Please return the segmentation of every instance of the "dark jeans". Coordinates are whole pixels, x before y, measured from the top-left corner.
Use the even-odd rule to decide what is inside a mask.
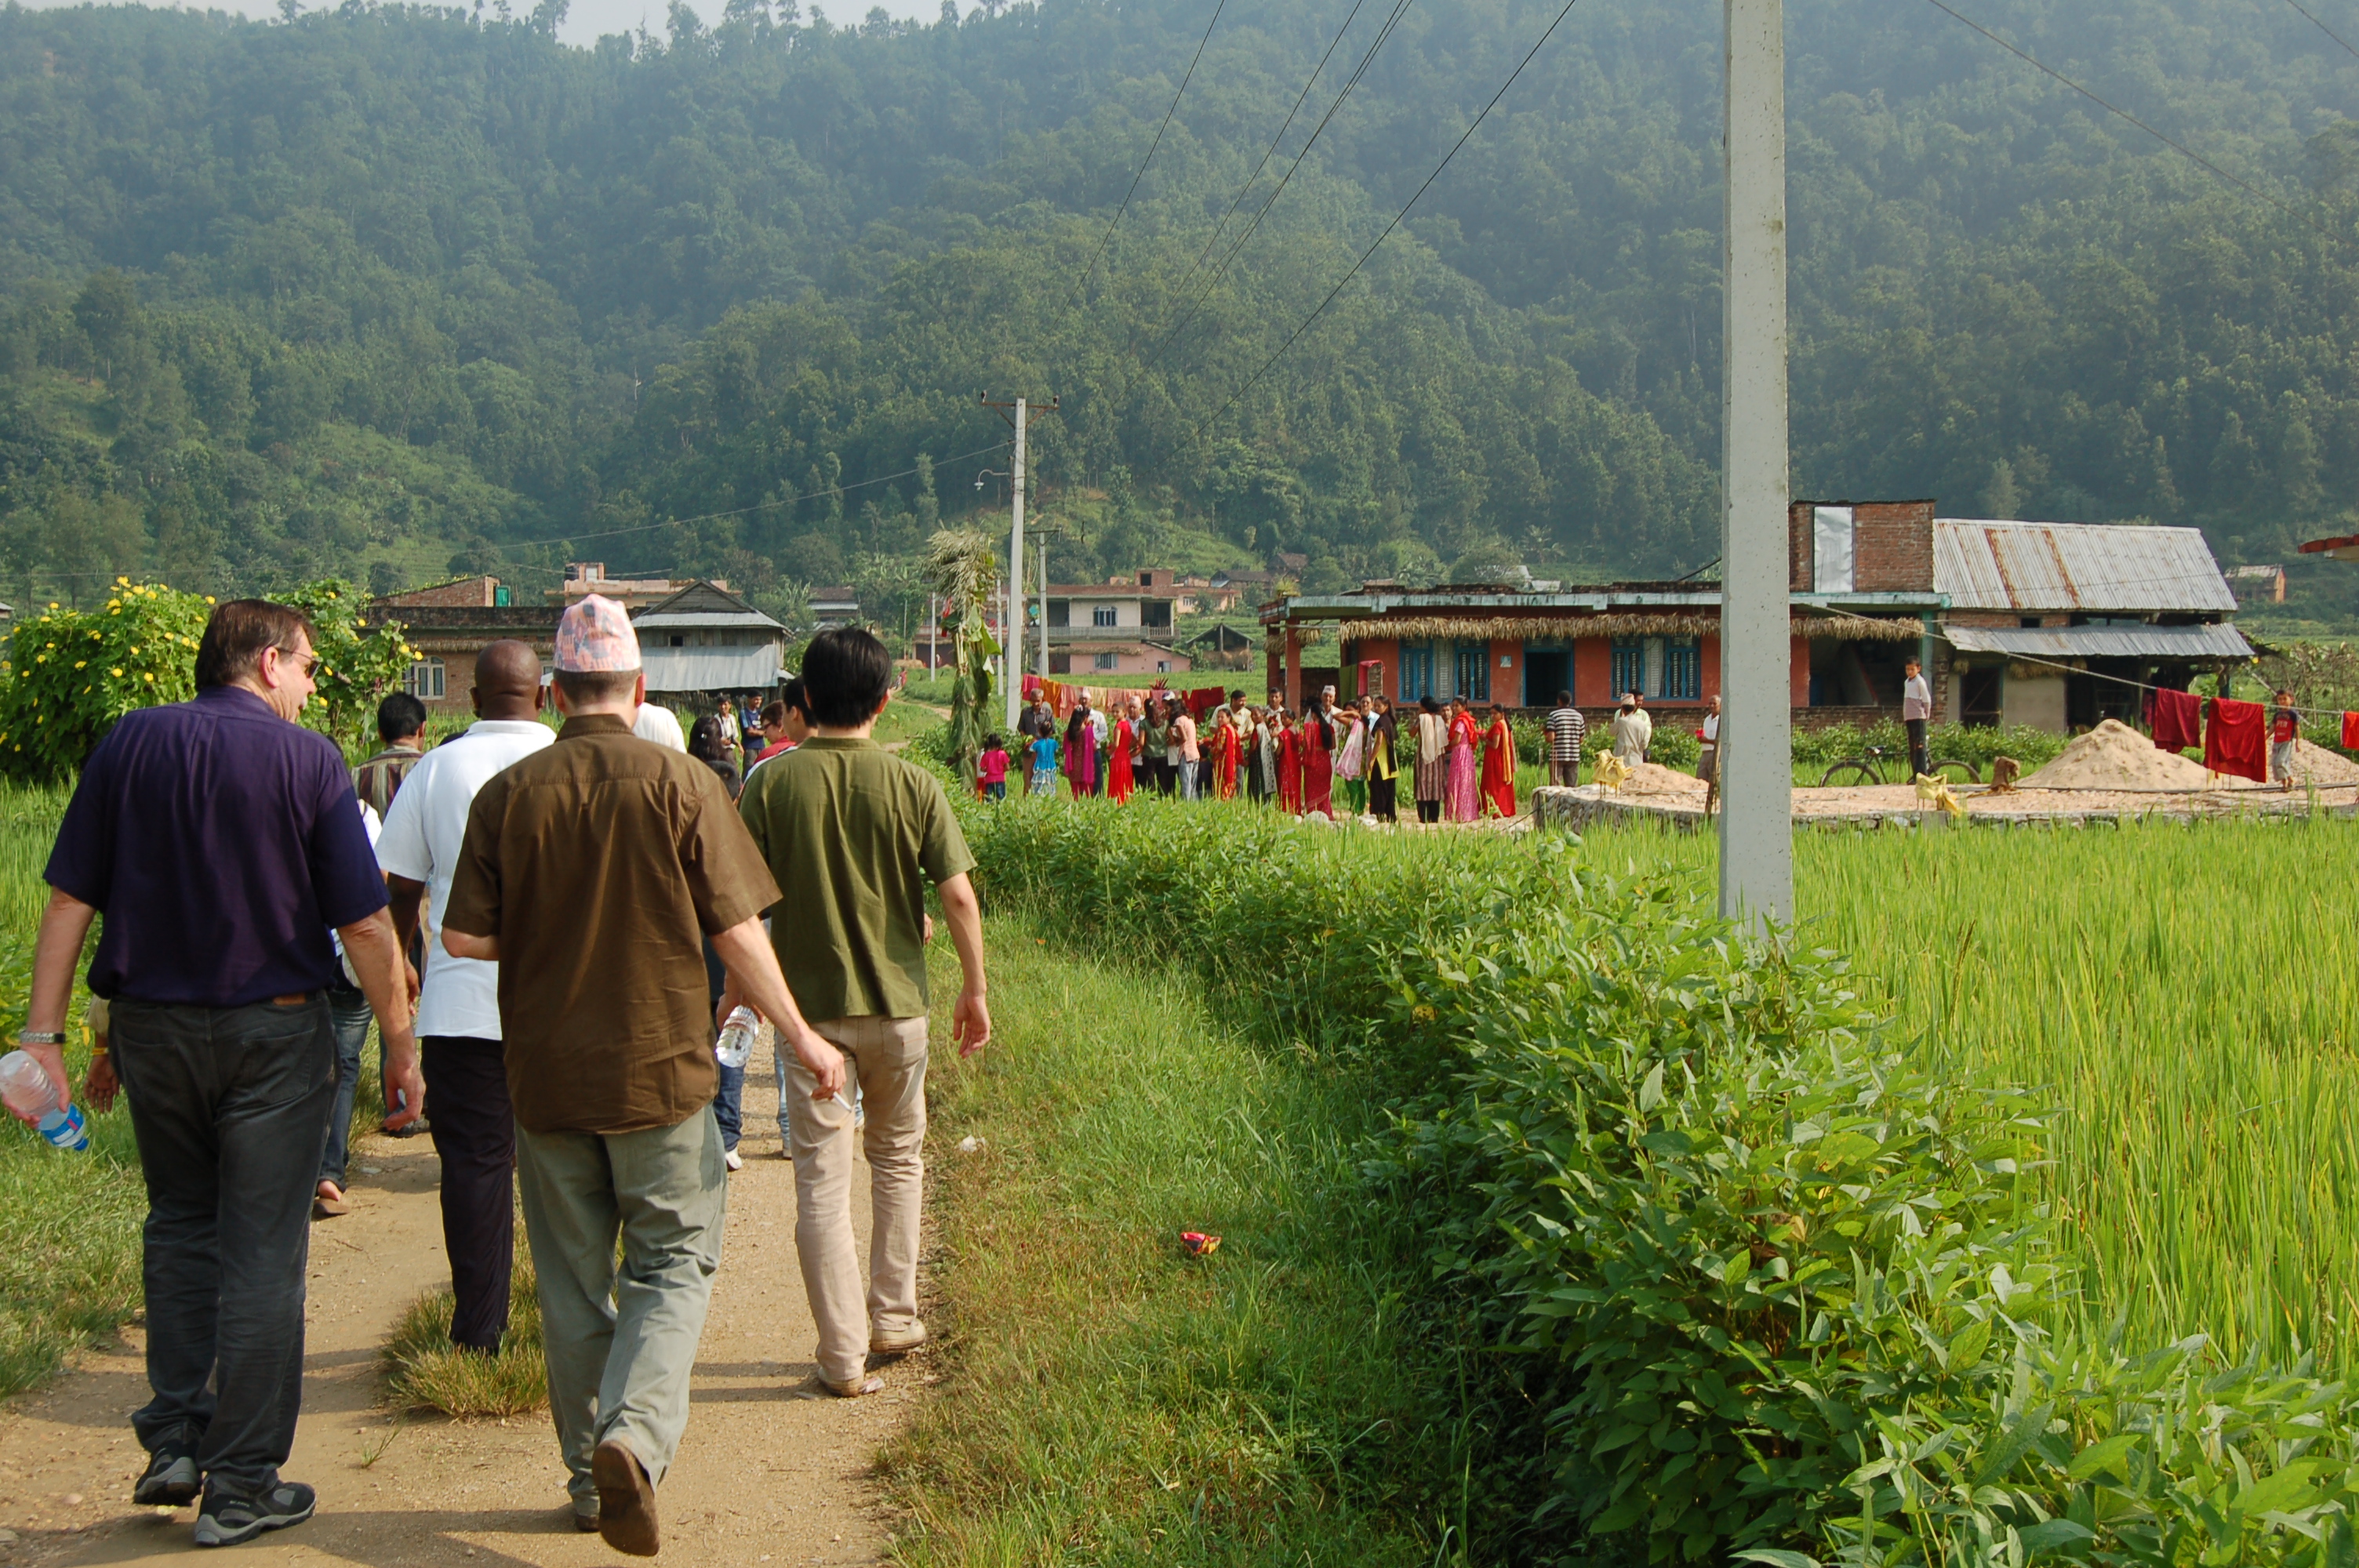
[[[1921,719],[1905,720],[1912,776],[1930,773],[1930,764],[1928,740],[1928,720]]]
[[[722,1131],[724,1151],[734,1150],[740,1141],[745,1071],[743,1066],[733,1068],[716,1064],[721,1080],[713,1105],[716,1120]],[[726,983],[726,969],[709,937],[702,942],[709,985],[709,1006],[715,1011]]]
[[[364,1052],[373,1014],[364,992],[354,989],[332,987],[326,993],[335,1035],[337,1082],[318,1180],[334,1183],[340,1190],[345,1185],[350,1127]]]
[[[514,1119],[500,1040],[429,1035],[420,1039],[420,1060],[431,1112],[431,1138],[441,1166],[440,1197],[446,1250],[456,1300],[450,1336],[457,1346],[496,1352],[508,1314],[514,1252]]]
[[[298,1003],[216,1009],[115,1000],[111,1019],[114,1058],[129,1106],[150,1206],[144,1229],[143,1277],[147,1324],[147,1367],[154,1398],[133,1416],[138,1441],[151,1452],[167,1441],[194,1444],[199,1465],[218,1487],[240,1495],[266,1489],[289,1453],[300,1405],[310,1208],[334,1093],[335,1036],[326,1000],[316,993]]]

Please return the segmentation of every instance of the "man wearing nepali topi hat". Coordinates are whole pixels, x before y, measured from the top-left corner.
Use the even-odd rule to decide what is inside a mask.
[[[621,1552],[651,1556],[659,1547],[654,1493],[674,1456],[688,1416],[690,1378],[720,1256],[726,1191],[723,1141],[711,1106],[719,1083],[701,940],[708,935],[727,968],[730,989],[766,1017],[827,1096],[842,1088],[843,1059],[798,1012],[759,917],[780,893],[716,775],[700,762],[632,735],[645,685],[636,634],[621,605],[593,594],[566,610],[556,636],[555,702],[565,721],[555,743],[495,774],[474,798],[444,918],[443,945],[454,957],[496,961],[507,1078],[516,1113],[517,1176],[543,1318],[550,1401],[566,1465],[574,1521]]]

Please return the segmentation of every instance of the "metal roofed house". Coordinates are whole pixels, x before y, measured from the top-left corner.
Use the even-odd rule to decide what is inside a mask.
[[[2029,723],[2058,730],[2137,709],[2137,690],[2099,679],[2114,673],[2166,684],[2252,652],[2225,619],[2236,606],[2197,530],[2136,526],[1936,521],[1933,501],[1794,504],[1789,514],[1790,694],[1798,725],[1897,715],[1905,660],[1921,657],[1934,684],[1937,715],[1970,722]],[[1270,686],[1298,702],[1328,683],[1346,693],[1375,687],[1408,701],[1429,694],[1538,708],[1567,689],[1582,708],[1609,709],[1624,690],[1639,689],[1655,708],[1697,708],[1718,692],[1720,592],[1717,583],[1680,581],[1584,585],[1460,584],[1419,590],[1375,581],[1352,593],[1285,598],[1263,611]]]
[[[2192,675],[2254,657],[2253,649],[2232,623],[2237,601],[2200,530],[2189,527],[1936,518],[1933,527],[1935,585],[1947,600],[1941,633],[1953,652],[1937,697],[1937,714],[1952,721],[2028,725],[2075,731],[2110,717],[2136,721],[2144,695],[2127,680],[2185,689]]]
[[[747,694],[766,691],[780,683],[787,629],[778,622],[712,582],[694,582],[633,616],[650,694]]]

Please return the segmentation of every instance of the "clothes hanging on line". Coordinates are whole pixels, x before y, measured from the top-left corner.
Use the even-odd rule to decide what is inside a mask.
[[[2149,708],[2155,745],[2159,749],[2175,752],[2202,744],[2201,729],[2202,699],[2191,692],[2159,689],[2152,694]]]
[[[2348,751],[2359,750],[2359,712],[2344,711],[2342,716],[2341,743],[2343,750]]]
[[[2232,699],[2212,699],[2204,738],[2204,766],[2213,773],[2245,777],[2256,782],[2267,783],[2267,715],[2263,704]]]

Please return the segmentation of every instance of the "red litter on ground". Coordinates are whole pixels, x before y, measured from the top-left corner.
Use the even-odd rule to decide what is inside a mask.
[[[1191,1256],[1200,1257],[1207,1256],[1217,1250],[1221,1242],[1221,1237],[1200,1232],[1190,1231],[1181,1233],[1180,1238],[1185,1249]]]

